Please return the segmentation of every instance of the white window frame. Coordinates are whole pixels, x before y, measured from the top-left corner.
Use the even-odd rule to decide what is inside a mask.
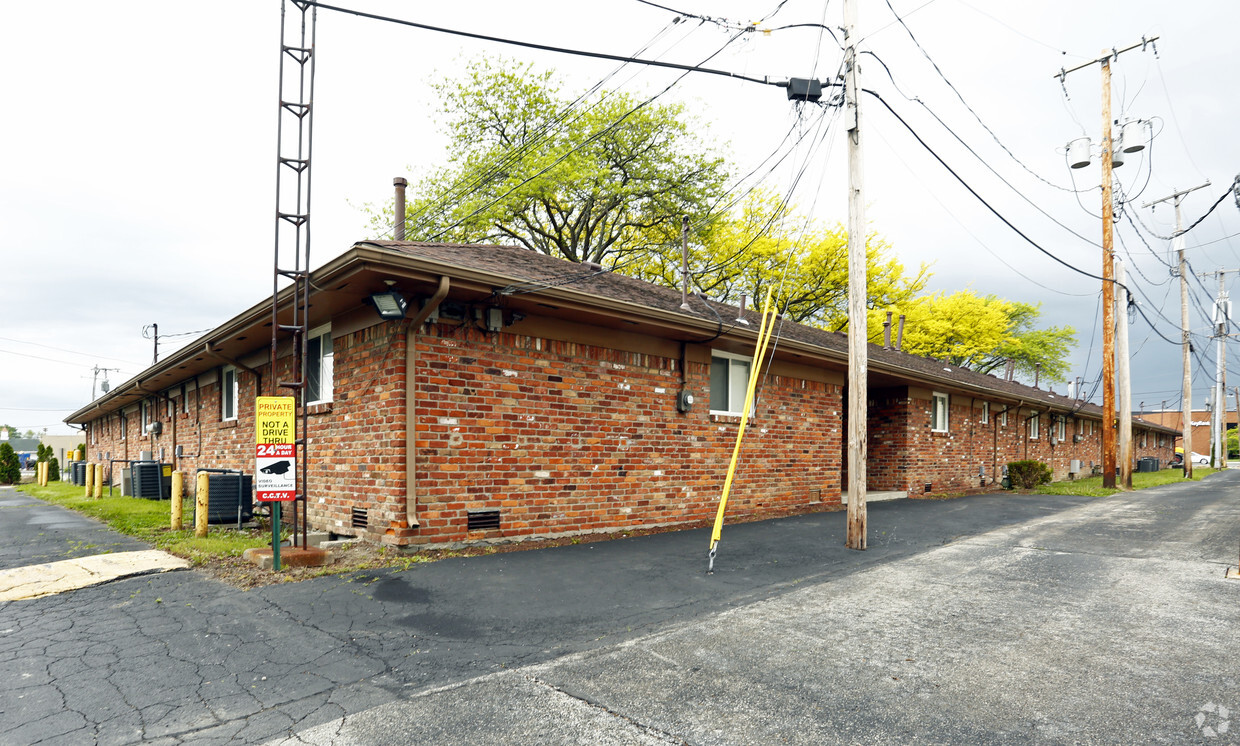
[[[945,433],[949,432],[950,422],[950,398],[948,394],[944,392],[932,392],[931,401],[931,428],[932,432],[936,432]]]
[[[1062,443],[1066,438],[1066,417],[1061,415],[1055,417],[1056,439]]]
[[[142,399],[139,405],[140,423],[140,435],[147,434],[147,428],[151,421],[151,408],[149,399]]]
[[[714,415],[729,416],[741,416],[743,412],[744,400],[747,394],[748,383],[752,362],[751,357],[716,350],[712,350],[710,391],[711,405],[710,413]],[[715,409],[714,404],[714,362],[717,358],[728,361],[728,409]],[[734,378],[734,374],[737,370],[742,371],[739,379]],[[752,404],[750,413],[751,417],[754,410]],[[739,402],[735,399],[739,393]]]
[[[1036,440],[1040,439],[1040,412],[1034,412],[1028,420],[1029,440]]]
[[[1142,438],[1141,439],[1141,447],[1144,448],[1148,447],[1148,430],[1142,430],[1141,433]]]
[[[236,366],[229,365],[222,368],[219,377],[221,402],[221,421],[234,421],[238,420],[239,384]]]
[[[118,415],[120,432],[119,440],[123,441],[127,440],[127,423],[128,419],[122,410]]]
[[[312,375],[318,375],[319,389],[316,396],[311,396],[309,379],[307,383],[306,396],[307,404],[319,404],[333,401],[333,380],[334,352],[331,334],[331,327],[330,323],[311,330],[307,336],[307,352],[306,369],[308,378]],[[318,353],[312,356],[310,343],[319,340]],[[323,352],[322,338],[326,338],[328,349],[326,353]]]
[[[1005,405],[1004,409],[1000,411],[999,415],[1000,421],[1000,425],[1004,428],[1008,428],[1008,414],[1010,406]]]
[[[983,402],[982,405],[981,416],[980,420],[981,424],[989,424],[990,406],[990,402]]]

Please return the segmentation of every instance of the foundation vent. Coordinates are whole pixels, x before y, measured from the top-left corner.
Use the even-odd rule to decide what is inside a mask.
[[[467,519],[467,529],[470,531],[489,530],[497,530],[500,528],[501,516],[499,510],[485,510],[481,511],[469,511]]]
[[[368,509],[364,508],[352,507],[351,526],[355,529],[368,529]]]

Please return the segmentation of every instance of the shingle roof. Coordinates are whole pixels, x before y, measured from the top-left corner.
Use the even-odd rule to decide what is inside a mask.
[[[681,313],[681,292],[617,273],[601,270],[515,246],[451,244],[385,241],[366,242],[395,253],[489,273],[511,280],[511,284],[501,290],[501,294],[534,293],[552,288],[569,288],[582,293],[668,312]],[[943,361],[869,344],[868,353],[870,366],[917,381],[950,381],[963,387],[992,392],[997,396],[1045,406],[1061,411],[1069,410],[1101,418],[1102,408],[1093,404],[1071,400],[1067,396],[952,365]],[[847,335],[784,320],[776,329],[781,340],[791,340],[832,352],[837,356],[847,356]],[[690,300],[691,316],[728,326],[739,314],[737,307],[695,298]],[[752,330],[758,328],[760,314],[751,310],[746,312]],[[1135,422],[1158,430],[1175,431],[1159,424],[1134,418]]]

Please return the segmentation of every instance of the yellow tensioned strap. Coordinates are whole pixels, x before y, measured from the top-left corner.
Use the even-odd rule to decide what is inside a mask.
[[[742,444],[754,398],[757,384],[766,347],[773,329],[775,313],[769,313],[772,293],[769,289],[762,308],[762,316],[757,343],[755,347],[755,355],[751,366],[744,405],[733,451],[716,515],[710,544],[711,558],[713,567],[713,553],[720,539],[724,515]]]

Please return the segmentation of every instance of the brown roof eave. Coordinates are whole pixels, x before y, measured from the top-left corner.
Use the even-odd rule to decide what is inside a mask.
[[[271,313],[271,301],[269,296],[158,363],[147,368],[94,401],[67,416],[63,421],[68,424],[84,424],[98,417],[121,409],[148,396],[142,384],[192,361],[195,357],[203,354],[204,345],[215,345],[268,320]],[[356,271],[358,251],[351,249],[312,273],[315,284],[325,284],[335,282]],[[279,300],[281,304],[287,302],[292,293],[291,286],[280,291]],[[205,366],[194,366],[194,372],[187,372],[187,377],[216,366],[212,364]]]

